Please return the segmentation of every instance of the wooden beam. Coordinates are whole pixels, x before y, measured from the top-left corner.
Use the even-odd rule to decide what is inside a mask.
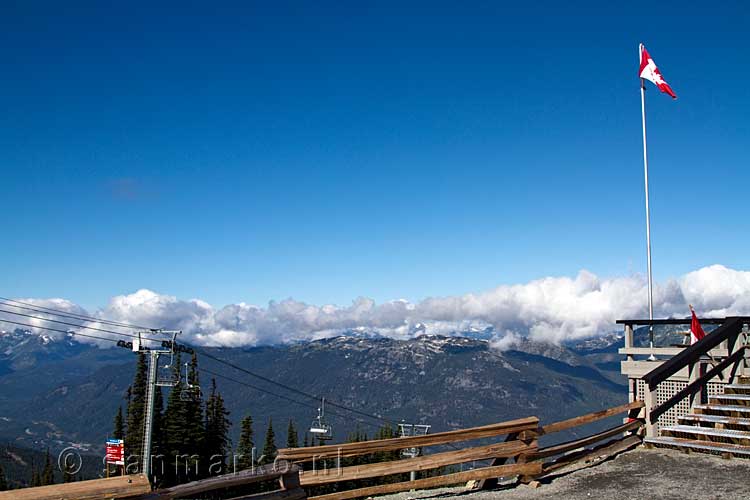
[[[635,420],[620,425],[590,436],[572,441],[541,449],[528,455],[528,460],[535,460],[541,458],[549,457],[590,445],[594,443],[637,428],[644,424],[639,420]]]
[[[463,483],[473,480],[516,475],[526,475],[533,476],[541,473],[542,469],[541,461],[532,463],[516,464],[488,467],[412,481],[388,484],[339,492],[310,498],[310,500],[344,500],[375,495],[405,491],[413,489],[424,489]]]
[[[298,467],[287,462],[276,463],[253,468],[187,483],[155,491],[150,494],[141,496],[134,500],[157,500],[187,497],[214,490],[239,486],[263,481],[276,479],[282,476],[298,472]]]
[[[622,413],[635,409],[643,408],[645,405],[644,401],[636,400],[636,401],[611,408],[595,412],[565,420],[549,424],[542,427],[542,434],[549,434],[560,431],[587,424]]]
[[[408,459],[331,469],[320,471],[304,471],[300,473],[300,479],[302,486],[306,487],[339,482],[391,475],[408,472],[433,469],[445,466],[479,460],[484,460],[499,457],[515,456],[537,450],[536,444],[529,445],[520,441],[512,441],[505,443],[496,443],[484,446],[422,456]]]
[[[129,498],[150,492],[151,486],[145,475],[139,474],[59,484],[0,492],[0,499],[6,500],[84,500]]]
[[[539,422],[538,417],[528,417],[526,418],[492,424],[484,426],[412,437],[395,438],[331,445],[301,448],[291,448],[279,449],[278,458],[297,462],[303,462],[326,458],[348,457],[415,447],[416,448],[491,437],[527,430],[536,430]]]
[[[238,497],[234,497],[228,500],[302,500],[307,498],[305,490],[301,488],[294,488],[296,489],[284,490],[279,490],[249,495]]]
[[[561,473],[568,473],[597,464],[642,443],[642,439],[636,435],[629,436],[608,441],[592,449],[587,449],[580,452],[562,456],[555,460],[544,464],[543,469],[543,477],[557,475],[561,469],[566,469]]]
[[[668,319],[655,319],[651,320],[647,319],[637,319],[631,320],[627,319],[623,320],[616,320],[615,324],[638,325],[642,326],[653,325],[691,325],[692,317],[681,319],[676,318]],[[727,318],[699,318],[700,324],[721,324],[725,322]]]
[[[491,489],[497,486],[498,482],[498,478],[490,478],[486,479],[474,480],[467,482],[466,488],[472,490],[482,490]],[[508,464],[514,457],[502,457],[500,458],[495,458],[491,464],[492,467]],[[517,439],[518,433],[506,435],[505,442],[511,441]]]

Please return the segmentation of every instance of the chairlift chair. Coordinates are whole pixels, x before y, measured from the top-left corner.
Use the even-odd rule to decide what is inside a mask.
[[[431,426],[423,424],[415,424],[399,423],[399,431],[400,437],[411,437],[427,435]],[[413,447],[402,449],[400,455],[406,458],[413,458],[419,456],[421,453],[421,448]]]
[[[202,397],[202,393],[199,385],[190,383],[188,375],[188,364],[187,362],[184,364],[185,368],[185,384],[181,390],[180,395],[180,400],[186,402],[195,401],[199,401]]]
[[[332,426],[325,421],[324,410],[325,398],[323,398],[321,406],[318,410],[318,415],[312,422],[309,431],[313,436],[318,438],[319,441],[324,441],[332,439],[333,435],[332,430]]]
[[[175,343],[177,332],[173,332],[171,341],[162,341],[162,347],[169,348],[169,358],[168,362],[162,363],[157,358],[156,385],[173,387],[179,384],[180,378],[180,370],[178,366],[174,366],[175,358]]]

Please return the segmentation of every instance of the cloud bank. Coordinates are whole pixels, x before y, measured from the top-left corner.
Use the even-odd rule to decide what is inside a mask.
[[[518,285],[504,285],[488,291],[457,296],[428,298],[417,303],[399,300],[378,304],[368,298],[358,298],[345,307],[331,305],[317,306],[290,299],[270,303],[265,307],[240,303],[217,308],[199,299],[183,300],[144,289],[128,295],[115,296],[102,310],[88,312],[71,302],[61,299],[18,299],[38,305],[127,323],[182,330],[186,341],[204,345],[237,346],[272,345],[325,338],[349,332],[363,332],[397,338],[407,338],[425,333],[455,335],[472,330],[491,329],[496,335],[495,344],[506,345],[521,337],[557,343],[567,340],[587,338],[617,330],[614,321],[621,318],[647,317],[647,285],[643,276],[618,277],[603,279],[583,269],[576,277],[549,277]],[[655,285],[654,293],[655,317],[687,317],[690,302],[703,317],[750,314],[750,272],[713,265]],[[37,326],[67,327],[36,320],[22,319]],[[0,313],[0,317],[20,321],[17,317]],[[94,323],[85,323],[105,329],[113,327]]]

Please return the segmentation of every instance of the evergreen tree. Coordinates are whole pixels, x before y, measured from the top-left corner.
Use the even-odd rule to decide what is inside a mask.
[[[75,463],[65,464],[66,470],[62,470],[63,482],[68,483],[76,481],[75,473],[74,471],[76,466]]]
[[[167,401],[167,406],[162,419],[162,453],[168,458],[165,470],[166,476],[164,480],[165,485],[176,484],[185,476],[185,467],[184,462],[181,458],[179,464],[174,463],[180,455],[187,453],[186,448],[187,439],[185,430],[186,426],[186,412],[185,405],[180,396],[185,384],[183,379],[178,384],[171,388]],[[174,369],[179,374],[181,367],[180,352],[175,355]]]
[[[191,458],[191,462],[189,474],[189,480],[199,479],[203,474],[207,473],[210,455],[206,455],[205,445],[205,434],[204,405],[199,386],[198,366],[197,355],[193,353],[189,366],[187,378],[188,398],[184,401],[185,423],[183,430],[186,439],[184,452],[195,458]]]
[[[45,464],[41,476],[40,481],[40,485],[50,485],[54,484],[54,472],[51,458],[49,448],[47,448],[45,459]]]
[[[243,470],[251,467],[252,466],[254,442],[253,439],[253,420],[250,414],[248,415],[241,420],[241,433],[236,452],[238,456],[237,465],[239,470]]]
[[[208,463],[212,468],[211,473],[219,473],[214,464],[219,463],[221,466],[220,473],[226,473],[226,457],[230,449],[229,428],[232,424],[228,419],[229,412],[226,410],[222,396],[217,390],[215,379],[212,379],[210,395],[206,402],[205,419],[205,441],[204,448],[208,459]]]
[[[41,481],[40,476],[38,470],[34,461],[32,460],[31,468],[32,474],[31,483],[31,487],[36,487],[41,485]]]
[[[120,406],[114,420],[113,427],[113,435],[112,433],[114,439],[124,439],[125,432],[124,427],[124,422],[123,417],[122,406]]]
[[[275,435],[272,424],[272,419],[269,419],[269,423],[265,438],[264,446],[262,452],[262,459],[261,463],[264,464],[272,463],[276,457],[277,451],[277,447],[275,443]]]
[[[7,480],[5,476],[4,470],[1,464],[0,465],[0,491],[4,491],[8,489],[8,485]]]
[[[287,432],[287,445],[286,443],[287,448],[296,448],[299,446],[298,441],[298,434],[293,421],[290,417]]]
[[[129,391],[129,399],[127,409],[127,432],[125,438],[125,454],[132,456],[137,456],[143,459],[142,454],[142,447],[147,386],[147,363],[145,354],[139,352],[134,379]]]
[[[166,472],[165,440],[164,425],[164,400],[162,386],[156,386],[154,397],[153,426],[152,429],[152,473],[154,476],[153,480],[156,484],[161,485],[163,477],[163,472]]]

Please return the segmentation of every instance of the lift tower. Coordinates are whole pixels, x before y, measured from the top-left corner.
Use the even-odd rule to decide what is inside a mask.
[[[174,355],[176,351],[192,353],[192,349],[176,344],[176,337],[183,332],[175,330],[155,329],[144,332],[138,332],[138,337],[132,341],[132,352],[143,353],[148,356],[148,376],[145,406],[143,440],[142,446],[143,464],[143,473],[150,478],[151,472],[151,457],[155,392],[156,386],[173,387],[179,384],[180,366],[174,367]],[[144,345],[144,341],[154,341],[154,339],[142,339],[141,334],[158,334],[167,336],[170,340],[162,340],[160,348],[153,348]],[[159,366],[159,356],[169,356],[169,363]]]

